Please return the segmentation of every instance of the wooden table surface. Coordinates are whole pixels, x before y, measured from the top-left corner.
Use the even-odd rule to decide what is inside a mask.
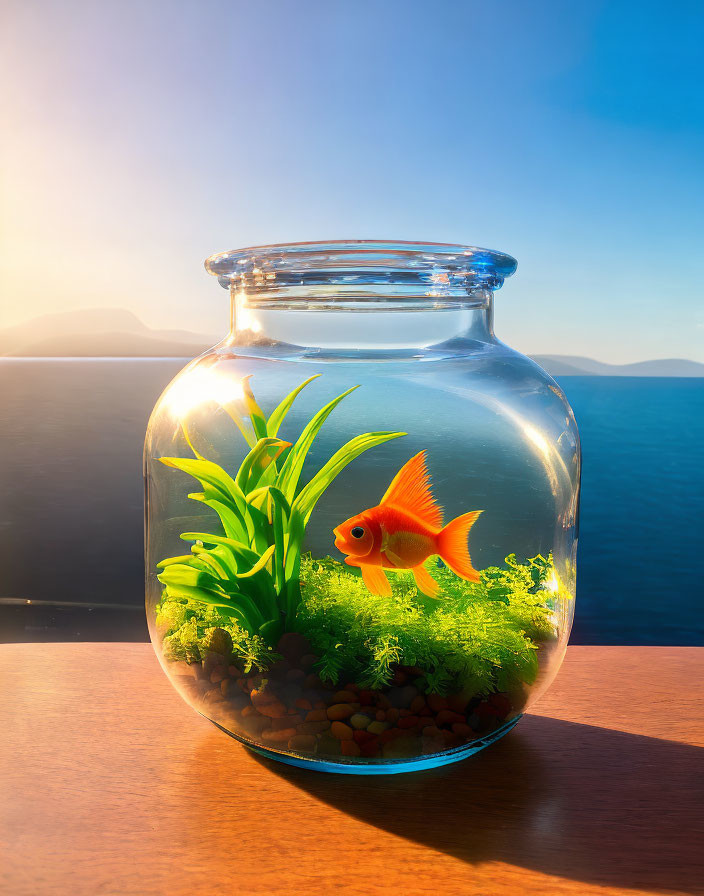
[[[704,893],[702,682],[704,678],[704,649],[572,647],[552,689],[506,738],[466,762],[431,771],[384,777],[328,775],[289,767],[254,755],[192,711],[169,685],[149,645],[139,644],[0,644],[0,894],[137,894],[258,896],[282,894],[451,894],[497,896],[504,894]]]

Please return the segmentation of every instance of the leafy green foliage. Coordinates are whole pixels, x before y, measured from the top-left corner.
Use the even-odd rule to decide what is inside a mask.
[[[226,654],[228,659],[238,662],[245,672],[266,669],[280,657],[259,635],[250,635],[232,619],[222,615],[216,607],[209,606],[198,600],[169,596],[165,593],[157,609],[156,625],[165,632],[162,642],[162,648],[165,658],[170,661],[199,662],[210,650]]]
[[[350,388],[325,405],[309,422],[293,444],[278,438],[278,433],[296,397],[315,377],[309,378],[284,398],[268,419],[255,399],[248,378],[242,380],[244,415],[233,401],[224,406],[250,447],[234,477],[192,448],[196,458],[160,458],[163,464],[191,475],[200,482],[202,490],[188,496],[212,509],[219,518],[222,532],[185,532],[180,537],[192,543],[191,554],[165,559],[158,564],[158,580],[165,586],[163,596],[167,603],[175,599],[187,606],[200,603],[207,606],[251,640],[258,638],[271,647],[294,621],[300,601],[300,554],[307,524],[318,500],[337,475],[364,451],[405,434],[398,432],[372,432],[357,436],[341,447],[302,489],[299,485],[304,463],[314,441],[331,412],[357,387]],[[181,424],[188,444],[193,447],[185,425]]]
[[[316,560],[306,556],[302,566],[304,599],[299,610],[297,627],[311,642],[314,652],[320,656],[319,675],[335,683],[343,677],[366,687],[379,688],[390,684],[394,664],[419,667],[424,673],[426,690],[443,693],[450,687],[480,693],[509,689],[519,682],[532,683],[537,673],[537,643],[554,637],[550,591],[543,587],[554,574],[552,558],[537,557],[520,565],[513,554],[506,559],[506,568],[492,567],[483,572],[479,583],[466,582],[432,558],[426,565],[442,589],[439,599],[432,600],[419,595],[411,573],[396,574],[392,581],[392,598],[370,595],[360,578],[332,559]]]
[[[411,574],[399,573],[392,578],[392,598],[370,595],[360,577],[333,559],[315,560],[306,554],[301,563],[302,600],[298,610],[295,628],[306,636],[319,659],[316,669],[323,679],[336,683],[349,680],[376,690],[390,685],[395,665],[416,666],[423,670],[425,690],[440,693],[464,690],[474,695],[509,689],[521,682],[531,683],[536,677],[538,643],[555,638],[552,610],[556,596],[570,598],[555,576],[552,558],[537,557],[520,564],[513,554],[506,558],[506,566],[484,569],[479,583],[465,582],[432,559],[427,565],[443,590],[439,600],[420,596]],[[221,615],[221,608],[185,598],[163,597],[156,620],[168,631],[163,644],[168,657],[182,659],[199,656],[214,626],[224,628],[231,634],[235,656],[247,658],[248,668],[266,669],[277,656],[256,636],[251,636],[232,620]]]

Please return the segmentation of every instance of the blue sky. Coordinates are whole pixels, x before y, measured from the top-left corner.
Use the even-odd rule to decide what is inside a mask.
[[[2,76],[13,88],[4,103],[3,325],[14,324],[49,311],[103,306],[130,308],[149,325],[220,333],[227,327],[227,295],[204,272],[201,260],[216,250],[269,242],[360,237],[472,243],[508,251],[519,259],[519,272],[497,296],[497,333],[523,351],[586,355],[614,363],[669,356],[704,360],[704,305],[700,267],[704,219],[704,7],[699,3],[595,2],[282,2],[114,2],[10,0],[3,5]]]

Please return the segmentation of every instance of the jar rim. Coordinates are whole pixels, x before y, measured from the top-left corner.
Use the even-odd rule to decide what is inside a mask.
[[[322,284],[354,286],[401,284],[455,289],[498,288],[516,271],[517,262],[511,255],[497,251],[463,244],[403,241],[367,240],[335,240],[285,243],[249,247],[216,253],[205,260],[205,268],[226,288],[237,286],[261,292],[285,286]]]

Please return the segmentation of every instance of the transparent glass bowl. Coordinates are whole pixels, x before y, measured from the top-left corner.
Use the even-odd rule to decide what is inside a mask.
[[[540,367],[494,338],[492,316],[493,292],[516,267],[509,256],[465,246],[351,242],[263,247],[216,255],[206,265],[232,293],[232,330],[223,342],[185,368],[163,393],[150,420],[145,447],[146,507],[146,598],[151,637],[161,663],[175,687],[194,708],[246,745],[286,762],[331,771],[359,773],[397,772],[439,765],[474,753],[509,730],[555,675],[564,654],[573,615],[580,455],[576,424],[562,391]]]

